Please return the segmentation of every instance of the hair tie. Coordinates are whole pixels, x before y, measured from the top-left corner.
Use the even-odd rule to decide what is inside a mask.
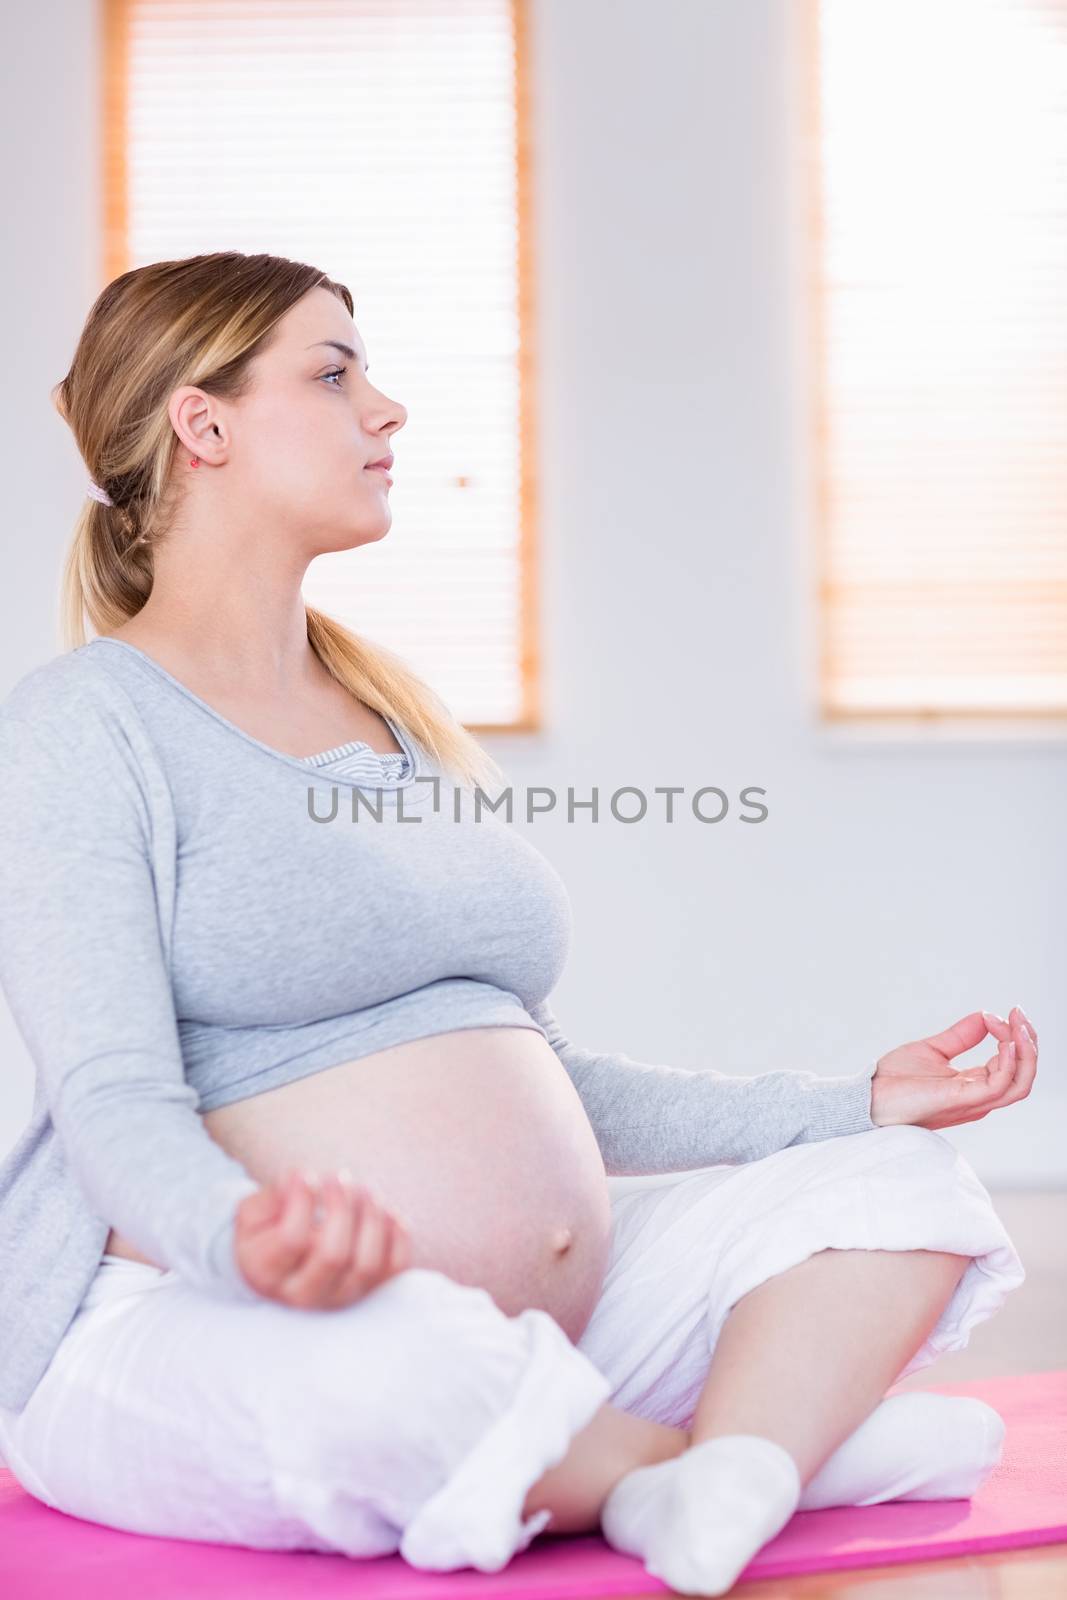
[[[113,506],[114,502],[104,489],[97,485],[94,481],[90,480],[87,486],[87,494],[104,505]]]

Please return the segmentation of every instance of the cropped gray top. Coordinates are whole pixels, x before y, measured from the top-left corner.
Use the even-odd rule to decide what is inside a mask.
[[[475,1026],[524,1027],[543,1034],[575,1084],[609,1173],[669,1172],[757,1158],[788,1145],[869,1129],[871,1063],[847,1077],[784,1069],[748,1077],[636,1061],[570,1044],[546,1003],[566,964],[572,929],[569,898],[557,871],[520,831],[483,807],[475,817],[473,790],[450,781],[399,723],[388,722],[404,755],[380,756],[357,743],[301,759],[276,750],[238,728],[133,644],[103,636],[29,671],[0,706],[0,983],[37,1071],[30,1121],[0,1167],[0,1405],[21,1409],[48,1365],[98,1266],[110,1227],[208,1294],[255,1300],[232,1255],[235,1205],[259,1185],[205,1130],[200,1113],[405,1041]]]

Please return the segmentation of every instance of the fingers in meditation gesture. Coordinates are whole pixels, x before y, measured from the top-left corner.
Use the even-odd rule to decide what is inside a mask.
[[[969,1122],[1028,1097],[1036,1076],[1038,1047],[1036,1031],[1019,1006],[1014,1006],[1006,1020],[991,1012],[974,1011],[938,1034],[900,1046],[879,1059],[872,1081],[871,1118],[878,1126],[905,1123],[936,1129]],[[997,1041],[997,1050],[983,1065],[961,1070],[952,1067],[951,1060],[981,1042],[988,1034]]]
[[[329,1174],[322,1182],[294,1167],[280,1180],[266,1184],[242,1201],[236,1212],[234,1253],[245,1280],[263,1296],[294,1307],[330,1309],[351,1305],[411,1264],[411,1238],[406,1220],[388,1208],[373,1184],[355,1185],[347,1173]]]

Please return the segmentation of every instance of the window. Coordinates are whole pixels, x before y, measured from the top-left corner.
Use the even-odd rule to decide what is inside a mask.
[[[398,651],[474,732],[538,727],[533,551],[534,483],[526,64],[524,0],[193,0],[104,0],[104,131],[105,279],[145,262],[222,249],[267,251],[311,262],[350,287],[375,383],[407,406],[409,419],[397,439],[392,526],[384,539],[363,548],[320,556],[308,567],[303,595],[359,633]]]
[[[815,357],[819,373],[816,442],[822,713],[825,718],[1067,714],[1067,0],[809,0],[808,25]]]

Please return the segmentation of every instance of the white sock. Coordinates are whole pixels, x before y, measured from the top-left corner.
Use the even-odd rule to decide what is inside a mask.
[[[683,1594],[724,1595],[756,1553],[787,1523],[797,1508],[801,1478],[794,1458],[778,1443],[755,1434],[731,1434],[701,1441],[677,1456],[627,1473],[610,1492],[601,1511],[601,1531],[612,1548],[642,1558],[647,1571]]]
[[[1000,1461],[1006,1424],[993,1408],[977,1398],[911,1391],[887,1397],[832,1454],[803,1488],[797,1509],[806,1510],[838,1505],[868,1505],[893,1500],[943,1499],[972,1496]]]

